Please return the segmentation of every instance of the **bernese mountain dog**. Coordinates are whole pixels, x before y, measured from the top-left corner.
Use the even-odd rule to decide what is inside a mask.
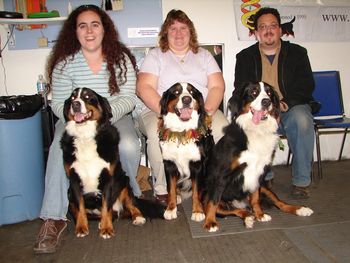
[[[224,135],[214,147],[208,166],[208,171],[203,198],[205,209],[205,218],[204,229],[210,232],[214,232],[220,229],[216,220],[216,215],[222,216],[233,215],[243,218],[246,228],[252,228],[255,220],[260,221],[270,221],[271,217],[263,212],[261,205],[261,196],[282,211],[300,216],[310,216],[313,212],[310,208],[302,206],[286,204],[277,197],[264,183],[264,175],[271,164],[279,137],[277,133],[279,117],[279,101],[277,93],[271,86],[262,82],[257,83],[247,83],[242,89],[236,89],[228,103],[231,114],[231,122],[224,130]]]
[[[77,88],[72,93],[70,97],[64,102],[64,115],[66,122],[65,130],[61,140],[61,147],[63,151],[63,158],[65,171],[69,179],[70,183],[68,194],[69,195],[70,209],[76,222],[75,231],[77,237],[83,237],[89,234],[88,221],[88,216],[99,218],[99,236],[105,239],[115,236],[112,221],[115,214],[119,215],[123,211],[128,212],[132,219],[133,225],[143,225],[146,220],[138,204],[143,201],[134,197],[129,183],[129,179],[125,173],[121,165],[118,148],[119,142],[119,134],[117,128],[110,124],[110,119],[112,116],[111,108],[106,98],[101,96],[92,90],[87,88]],[[157,211],[163,215],[166,207],[160,207],[155,203],[153,207],[153,215]]]
[[[177,218],[177,200],[178,194],[184,200],[192,195],[192,214],[191,219],[195,221],[203,221],[205,216],[202,205],[200,201],[200,194],[203,188],[204,178],[206,171],[206,165],[210,151],[214,144],[213,137],[211,133],[211,116],[207,115],[204,108],[204,101],[201,93],[192,85],[188,83],[176,83],[163,93],[160,101],[161,111],[158,126],[160,145],[162,153],[167,183],[168,196],[167,203],[167,208],[164,214],[164,218],[168,220]]]

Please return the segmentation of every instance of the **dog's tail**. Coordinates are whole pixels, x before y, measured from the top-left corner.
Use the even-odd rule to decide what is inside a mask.
[[[164,213],[166,209],[166,206],[151,200],[135,198],[135,205],[141,212],[146,218],[160,218],[164,219]]]

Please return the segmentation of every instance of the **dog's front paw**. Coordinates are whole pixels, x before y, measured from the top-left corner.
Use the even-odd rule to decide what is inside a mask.
[[[218,226],[217,222],[211,221],[210,222],[206,222],[203,227],[203,228],[209,232],[217,232],[219,230],[219,226]]]
[[[270,215],[266,214],[264,214],[260,217],[256,219],[261,222],[267,222],[272,220],[270,219],[272,219]]]
[[[89,230],[88,227],[76,227],[76,228],[75,232],[77,237],[84,237],[88,235],[89,234]]]
[[[104,239],[108,239],[114,236],[115,235],[114,232],[113,228],[107,228],[103,229],[100,229],[100,234],[99,232],[100,237],[102,237]]]
[[[313,210],[307,207],[302,207],[297,210],[296,211],[296,215],[301,216],[311,216],[313,214]]]
[[[202,212],[193,212],[191,216],[191,220],[198,222],[200,222],[204,220],[205,218],[205,214]]]
[[[145,218],[141,216],[137,216],[133,221],[132,224],[135,225],[140,226],[144,224],[145,224],[146,220]]]
[[[254,218],[255,220],[254,216],[247,216],[244,220],[245,227],[248,229],[254,228],[253,227],[254,223]]]
[[[171,210],[169,209],[167,209],[164,213],[164,217],[166,220],[170,220],[178,218],[177,217],[177,209],[175,206],[175,208]]]

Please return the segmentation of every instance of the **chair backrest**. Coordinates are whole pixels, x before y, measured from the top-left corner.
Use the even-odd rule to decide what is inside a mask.
[[[323,117],[327,116],[340,117],[344,117],[344,110],[342,97],[342,93],[340,79],[339,71],[321,71],[317,72],[313,72],[315,83],[315,89],[313,93],[314,100],[321,102],[321,108],[319,112],[313,115],[316,117]]]

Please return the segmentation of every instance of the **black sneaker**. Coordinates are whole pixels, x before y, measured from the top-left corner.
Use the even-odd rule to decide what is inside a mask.
[[[304,187],[298,186],[293,185],[292,191],[291,193],[291,197],[297,199],[308,199],[310,194],[310,191],[308,186]]]

